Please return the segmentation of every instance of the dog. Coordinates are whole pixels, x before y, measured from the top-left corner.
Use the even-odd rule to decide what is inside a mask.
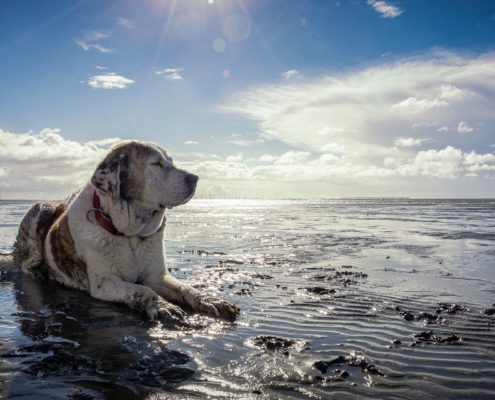
[[[154,144],[142,141],[124,141],[114,146],[96,168],[89,182],[61,204],[37,203],[30,208],[22,219],[14,246],[14,261],[26,273],[36,276],[43,274],[68,287],[88,291],[94,298],[114,302],[124,303],[133,309],[143,313],[151,320],[183,321],[186,316],[185,309],[215,317],[233,320],[240,311],[238,306],[215,297],[208,296],[174,278],[166,268],[164,256],[164,234],[166,209],[185,204],[193,197],[198,180],[197,176],[176,167],[172,159],[165,150]]]

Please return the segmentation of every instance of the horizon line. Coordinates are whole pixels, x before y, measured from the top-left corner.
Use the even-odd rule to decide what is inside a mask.
[[[294,201],[299,200],[457,200],[455,201],[464,200],[491,200],[495,201],[495,197],[422,197],[400,196],[344,196],[342,197],[262,197],[206,197],[192,198],[190,202],[198,200],[268,200],[266,201],[283,200],[285,201],[290,200]],[[25,202],[30,201],[63,202],[63,199],[51,199],[29,198],[0,198],[0,202],[7,201]]]

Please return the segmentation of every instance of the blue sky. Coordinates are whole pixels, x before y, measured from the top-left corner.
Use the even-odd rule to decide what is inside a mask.
[[[169,150],[179,164],[200,174],[200,196],[285,197],[400,196],[439,197],[495,197],[495,135],[493,131],[495,96],[495,3],[491,1],[387,1],[365,0],[343,1],[254,0],[32,1],[7,0],[0,3],[0,188],[3,197],[57,197],[87,180],[96,161],[118,137],[155,141]]]

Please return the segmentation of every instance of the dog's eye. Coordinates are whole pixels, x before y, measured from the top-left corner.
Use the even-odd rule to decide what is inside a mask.
[[[156,166],[163,167],[163,165],[160,161],[156,161],[152,163],[151,164],[151,165]]]

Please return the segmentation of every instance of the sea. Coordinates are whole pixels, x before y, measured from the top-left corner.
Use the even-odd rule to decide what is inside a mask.
[[[495,399],[495,200],[367,199],[299,200],[220,200],[197,200],[168,211],[165,243],[167,266],[173,275],[202,291],[240,305],[241,313],[234,323],[191,314],[186,327],[148,321],[126,306],[92,299],[87,293],[69,289],[49,281],[36,281],[9,267],[0,269],[0,398],[11,399],[352,399]],[[10,253],[20,220],[32,202],[26,201],[0,201],[0,254]]]

